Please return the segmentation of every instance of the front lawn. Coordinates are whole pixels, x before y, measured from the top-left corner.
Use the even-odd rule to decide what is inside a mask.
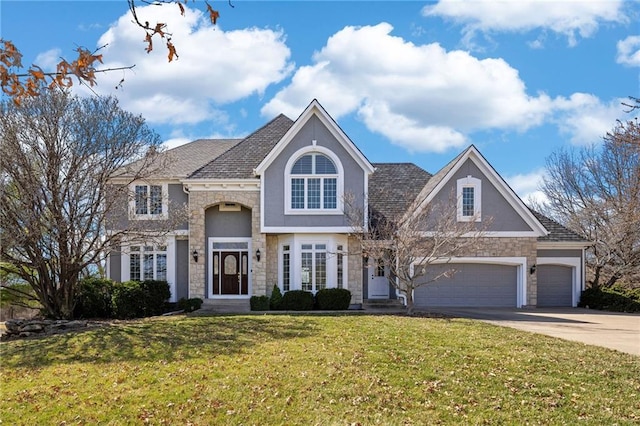
[[[168,317],[118,323],[105,328],[38,339],[6,342],[0,345],[1,377],[0,421],[10,425],[81,424],[169,424],[183,425],[244,424],[321,424],[517,424],[631,424],[640,422],[640,359],[632,355],[462,319],[413,318],[397,316],[250,316]]]

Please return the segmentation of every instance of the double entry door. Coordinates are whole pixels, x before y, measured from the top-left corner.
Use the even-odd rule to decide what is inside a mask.
[[[210,281],[210,285],[211,296],[245,296],[249,294],[249,270],[250,272],[249,242],[239,241],[214,241],[210,241],[210,262],[209,269],[211,277]]]

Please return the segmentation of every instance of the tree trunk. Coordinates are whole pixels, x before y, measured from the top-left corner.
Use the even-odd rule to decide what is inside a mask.
[[[411,316],[414,315],[414,308],[413,291],[408,291],[404,294],[406,295],[407,309],[407,315]]]

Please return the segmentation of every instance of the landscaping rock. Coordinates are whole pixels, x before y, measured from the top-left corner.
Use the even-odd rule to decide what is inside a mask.
[[[37,336],[43,336],[84,329],[91,327],[95,327],[105,325],[101,322],[81,320],[44,320],[40,319],[30,320],[23,320],[13,319],[5,322],[4,327],[0,327],[0,340],[6,340],[18,338],[25,338]]]

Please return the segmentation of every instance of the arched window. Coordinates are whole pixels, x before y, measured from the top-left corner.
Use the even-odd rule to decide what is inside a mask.
[[[316,152],[312,152],[303,155],[295,161],[289,172],[290,178],[290,193],[289,208],[294,211],[315,210],[338,210],[338,205],[339,190],[338,186],[339,176],[338,169],[334,161],[324,154]]]

